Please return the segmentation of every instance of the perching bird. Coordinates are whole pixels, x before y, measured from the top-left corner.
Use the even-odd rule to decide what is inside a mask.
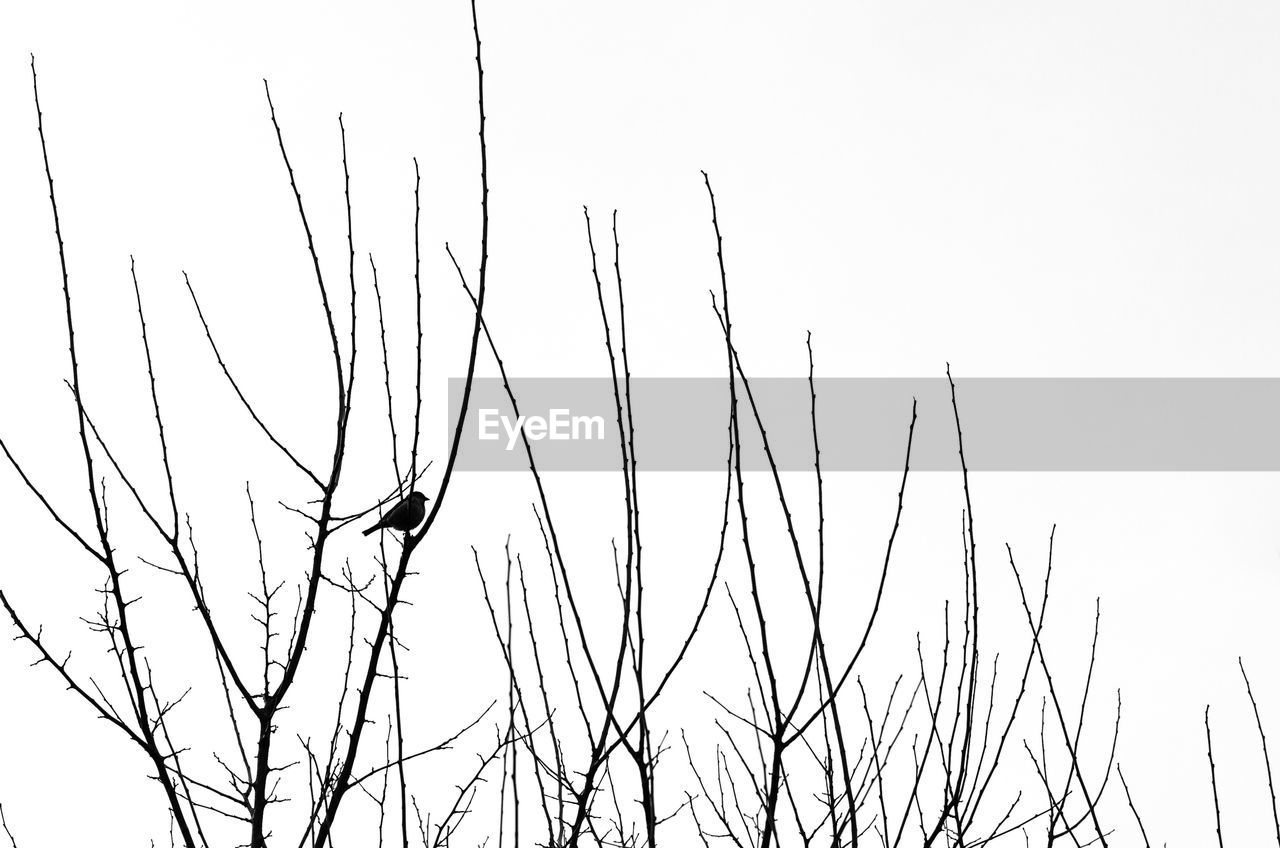
[[[363,535],[368,536],[381,529],[391,529],[407,533],[416,527],[425,518],[427,497],[419,492],[413,491],[403,500],[390,509],[379,522],[364,531]]]

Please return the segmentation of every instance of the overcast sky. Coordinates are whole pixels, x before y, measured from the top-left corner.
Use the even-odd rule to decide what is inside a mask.
[[[581,214],[619,212],[633,372],[645,376],[719,376],[724,350],[706,292],[718,281],[702,169],[715,183],[739,344],[751,374],[804,376],[806,331],[812,331],[819,376],[942,377],[947,362],[962,376],[1277,376],[1280,264],[1280,5],[1258,2],[589,3],[480,3],[485,52],[492,212],[489,319],[515,375],[601,376],[607,373]],[[231,562],[222,591],[233,607],[249,541],[243,483],[251,478],[267,504],[304,492],[252,427],[216,371],[180,277],[186,270],[248,393],[300,452],[321,461],[331,439],[331,374],[305,248],[271,129],[261,80],[267,77],[325,263],[340,273],[346,256],[337,114],[347,125],[358,253],[372,252],[391,298],[392,347],[410,345],[414,156],[420,161],[428,336],[426,445],[444,456],[446,379],[463,375],[470,318],[443,243],[474,269],[480,220],[470,11],[463,2],[267,3],[9,3],[0,23],[0,433],[74,518],[88,521],[69,397],[57,259],[32,100],[29,54],[34,52],[78,318],[87,406],[151,487],[160,483],[128,268],[133,255],[149,311],[160,387],[172,409],[176,472],[197,528]],[[1060,582],[1051,615],[1052,653],[1075,675],[1086,662],[1096,596],[1103,606],[1099,692],[1125,691],[1120,757],[1155,839],[1195,847],[1213,838],[1201,713],[1211,701],[1229,841],[1253,845],[1273,830],[1238,654],[1250,663],[1264,719],[1280,728],[1280,679],[1269,666],[1277,635],[1280,481],[1274,474],[985,474],[973,479],[979,542],[994,582],[1008,590],[1006,540],[1040,571],[1050,527],[1058,525]],[[144,762],[30,660],[29,646],[0,641],[0,804],[31,845],[135,845],[162,838],[168,824]],[[413,684],[424,743],[505,692],[468,546],[497,568],[507,533],[538,552],[524,477],[464,473],[413,593],[406,631],[425,670]],[[87,669],[101,658],[77,618],[93,612],[100,575],[64,539],[10,470],[2,470],[0,583]],[[878,664],[913,655],[915,630],[938,631],[943,591],[959,590],[959,476],[933,471],[913,483]],[[690,611],[686,573],[710,566],[722,480],[712,473],[646,475],[655,596],[676,623]],[[832,478],[832,542],[849,562],[850,607],[857,610],[892,516],[895,476],[849,473]],[[134,561],[139,580],[157,581],[140,614],[174,696],[209,652],[176,587]],[[620,530],[615,480],[566,473],[551,482],[578,528],[573,545],[599,562],[596,603],[614,599],[607,544]],[[369,496],[389,484],[373,371],[351,486]],[[675,702],[705,705],[698,691],[723,675],[715,652],[737,648],[729,618],[720,618]],[[297,526],[276,508],[274,542],[296,559]],[[993,629],[1023,637],[1017,607],[995,607]]]

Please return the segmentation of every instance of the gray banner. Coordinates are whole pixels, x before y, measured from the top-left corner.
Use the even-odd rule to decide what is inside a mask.
[[[968,465],[978,471],[1280,471],[1280,378],[1028,379],[969,378],[956,381]],[[540,471],[617,470],[620,458],[612,383],[606,378],[528,378],[511,383],[524,420],[516,420],[499,378],[476,379],[458,461],[460,471],[516,471],[528,468],[520,431],[529,435]],[[825,378],[816,380],[818,425],[824,471],[896,471],[902,469],[913,397],[917,399],[919,416],[912,455],[914,470],[937,471],[958,469],[954,423],[946,379]],[[636,454],[642,471],[715,471],[724,469],[727,449],[728,387],[724,378],[632,378]],[[757,378],[750,381],[778,466],[787,471],[813,469],[809,388],[805,378]],[[767,470],[756,424],[739,386],[744,469]],[[449,380],[449,421],[455,421],[464,380]]]

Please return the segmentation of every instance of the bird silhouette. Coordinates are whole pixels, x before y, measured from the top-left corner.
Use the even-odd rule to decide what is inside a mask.
[[[427,497],[419,492],[413,491],[403,500],[390,509],[378,523],[363,531],[363,535],[368,536],[381,529],[391,529],[407,533],[416,527],[425,518]]]

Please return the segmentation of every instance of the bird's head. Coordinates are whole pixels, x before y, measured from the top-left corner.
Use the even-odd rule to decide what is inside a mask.
[[[409,500],[418,504],[424,504],[428,500],[427,496],[417,491],[412,491],[409,496]]]

